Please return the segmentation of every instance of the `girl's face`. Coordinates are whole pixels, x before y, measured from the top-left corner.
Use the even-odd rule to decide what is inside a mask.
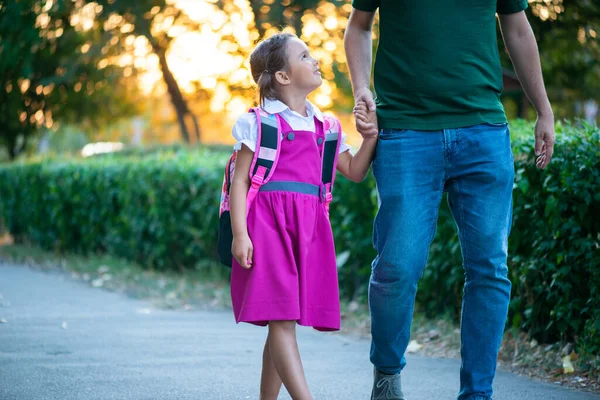
[[[287,45],[287,52],[290,84],[299,89],[308,93],[312,92],[322,84],[322,79],[317,60],[310,55],[308,48],[304,42],[297,38],[289,38]]]

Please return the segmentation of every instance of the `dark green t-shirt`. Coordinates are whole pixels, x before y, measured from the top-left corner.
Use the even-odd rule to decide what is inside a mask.
[[[509,14],[527,9],[527,0],[353,0],[353,7],[359,10],[371,12],[379,8],[380,28],[380,38],[375,60],[374,77],[378,118],[380,128],[427,130],[458,128],[484,123],[496,123],[507,122],[500,98],[502,87],[502,73],[496,38],[496,13]]]

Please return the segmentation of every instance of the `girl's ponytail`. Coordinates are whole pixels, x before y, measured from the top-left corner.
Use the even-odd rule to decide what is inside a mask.
[[[258,87],[260,105],[264,105],[264,99],[277,99],[278,97],[276,86],[275,72],[287,69],[287,40],[295,35],[287,33],[279,33],[259,43],[250,56],[250,65],[252,76]]]

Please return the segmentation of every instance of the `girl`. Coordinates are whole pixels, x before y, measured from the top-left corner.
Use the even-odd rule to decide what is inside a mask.
[[[296,340],[295,324],[310,326],[323,331],[340,330],[340,316],[336,260],[332,233],[324,203],[319,196],[298,190],[260,190],[247,213],[246,200],[250,185],[249,172],[256,148],[258,124],[255,113],[248,113],[238,119],[233,128],[238,153],[231,186],[230,207],[233,235],[232,252],[234,256],[231,280],[232,303],[236,320],[268,327],[268,334],[264,348],[260,395],[261,400],[277,399],[282,382],[293,399],[302,400],[312,399],[304,374]],[[321,85],[322,80],[317,61],[310,54],[306,45],[293,34],[280,33],[260,43],[250,56],[251,72],[259,90],[261,108],[268,114],[279,114],[285,134],[282,139],[279,160],[270,182],[298,182],[305,187],[318,187],[321,183],[321,155],[323,140],[323,115],[306,97]],[[352,156],[343,134],[337,161],[337,170],[352,181],[361,181],[367,173],[377,142],[377,130],[373,112],[367,115],[365,105],[358,105],[354,111],[369,129],[363,129],[364,140],[356,155]]]

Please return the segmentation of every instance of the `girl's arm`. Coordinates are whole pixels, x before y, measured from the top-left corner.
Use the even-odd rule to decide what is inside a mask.
[[[364,179],[368,171],[375,152],[378,139],[376,135],[372,137],[363,138],[363,141],[357,153],[354,155],[349,151],[344,152],[338,156],[337,170],[347,178],[355,182],[359,182]]]
[[[248,192],[250,185],[249,172],[252,162],[254,154],[247,146],[243,145],[238,152],[231,185],[230,196],[230,212],[233,236],[232,253],[237,262],[244,268],[250,268],[252,263],[253,246],[248,234],[246,222],[247,218],[246,201]]]

